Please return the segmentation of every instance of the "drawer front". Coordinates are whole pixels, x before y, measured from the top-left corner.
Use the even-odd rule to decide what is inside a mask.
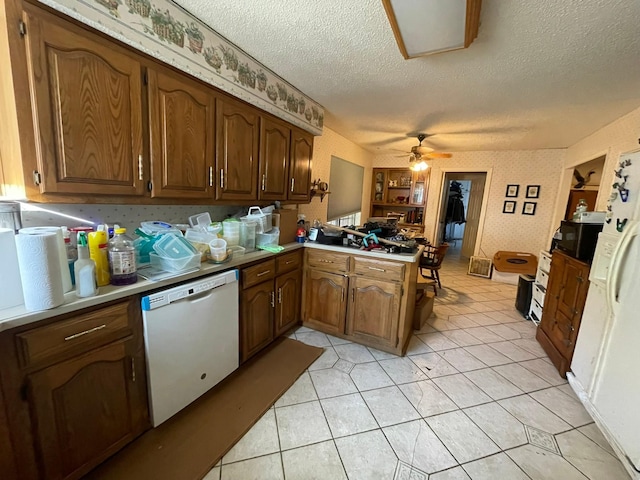
[[[275,272],[276,266],[275,261],[272,259],[242,270],[242,288],[245,289],[261,283],[267,280],[272,280],[275,276]]]
[[[356,256],[354,259],[354,272],[356,275],[388,281],[397,281],[401,282],[404,280],[405,266],[403,263],[384,261],[377,259]]]
[[[129,323],[128,309],[130,302],[129,301],[106,307],[21,333],[16,335],[17,340],[21,354],[23,366],[28,366],[63,354],[72,349],[76,354],[83,350],[83,346],[94,348],[118,338],[132,333]]]
[[[545,290],[540,285],[536,284],[534,284],[533,293],[533,299],[537,301],[540,305],[544,305]]]
[[[530,315],[534,318],[534,323],[539,324],[542,318],[542,308],[540,303],[539,303],[534,299],[531,303],[530,311]]]
[[[349,273],[350,256],[349,255],[326,251],[307,250],[307,265],[313,268],[329,272],[342,273]]]
[[[550,271],[551,263],[551,257],[545,255],[541,253],[539,260],[538,266],[538,270],[539,269],[547,273]]]
[[[290,271],[299,270],[302,264],[302,251],[298,251],[281,255],[276,257],[276,273],[278,274],[285,273]]]
[[[539,269],[538,269],[535,282],[541,285],[546,289],[547,287],[549,274],[545,272]]]

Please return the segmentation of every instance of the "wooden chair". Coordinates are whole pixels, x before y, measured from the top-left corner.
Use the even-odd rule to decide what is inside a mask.
[[[422,277],[434,281],[433,286],[435,294],[437,295],[437,291],[436,286],[442,288],[439,276],[439,271],[449,245],[448,243],[444,243],[436,247],[430,245],[426,247],[420,260],[419,270]],[[425,274],[425,270],[429,270],[429,274]]]

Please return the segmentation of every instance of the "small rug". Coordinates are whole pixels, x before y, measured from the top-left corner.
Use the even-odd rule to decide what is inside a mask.
[[[203,478],[209,471],[321,354],[323,349],[307,345],[289,338],[280,338],[265,351],[246,363],[219,384],[183,410],[156,428],[145,433],[118,453],[91,472],[86,478],[97,479],[140,480],[145,479],[164,480],[198,480]]]

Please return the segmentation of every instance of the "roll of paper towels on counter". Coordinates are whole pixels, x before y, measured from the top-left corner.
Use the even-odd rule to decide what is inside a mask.
[[[70,272],[68,265],[66,250],[62,229],[59,227],[31,227],[27,228],[19,229],[19,233],[24,234],[55,233],[57,237],[57,240],[59,256],[58,256],[60,263],[61,280],[64,293],[70,292],[73,288],[72,286]]]
[[[17,253],[14,230],[7,228],[0,228],[0,265],[2,265],[2,274],[0,277],[0,310],[20,305],[24,303],[23,291],[20,276],[20,272]]]
[[[54,308],[64,303],[64,293],[61,278],[61,266],[59,258],[58,239],[56,232],[44,232],[40,233],[20,233],[15,237],[25,308],[29,311],[36,311]],[[69,272],[66,263],[64,268]]]

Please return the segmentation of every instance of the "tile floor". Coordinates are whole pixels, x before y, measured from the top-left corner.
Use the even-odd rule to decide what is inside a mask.
[[[422,330],[414,332],[406,357],[401,358],[302,327],[290,335],[303,342],[326,348],[322,355],[207,475],[205,480],[332,479],[454,480],[463,479],[550,479],[628,480],[628,475],[566,381],[560,377],[535,339],[535,327],[513,308],[516,287],[465,274],[468,264],[452,255],[445,260],[441,273],[443,288],[436,299],[434,313]]]

